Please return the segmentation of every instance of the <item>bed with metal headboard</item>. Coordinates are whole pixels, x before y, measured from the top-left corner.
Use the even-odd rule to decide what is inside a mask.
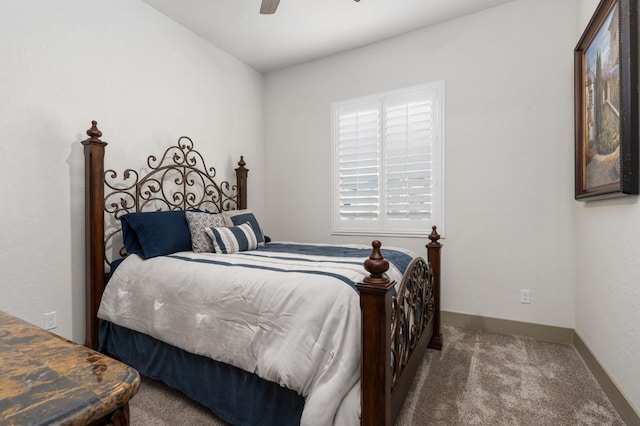
[[[352,389],[336,397],[341,400],[355,399],[360,419],[347,409],[330,414],[330,422],[392,425],[428,347],[440,350],[443,345],[440,331],[440,238],[434,226],[427,244],[428,262],[417,256],[402,264],[403,255],[382,249],[379,240],[373,242],[365,257],[362,251],[355,254],[337,247],[303,248],[300,255],[309,264],[310,250],[319,250],[327,271],[319,271],[316,263],[312,272],[304,266],[291,267],[284,264],[297,255],[282,254],[278,244],[266,243],[256,222],[234,223],[247,210],[247,177],[249,171],[242,156],[235,171],[235,183],[218,180],[215,168],[209,166],[194,146],[193,140],[183,136],[160,156],[149,156],[142,170],[127,167],[123,173],[103,169],[106,143],[94,120],[83,142],[85,155],[85,208],[86,208],[86,345],[110,353],[138,369],[144,375],[165,381],[211,409],[226,421],[245,424],[258,421],[260,424],[315,424],[313,417],[304,411],[317,404],[313,386],[293,389],[282,376],[270,377],[259,359],[252,369],[235,360],[245,357],[244,351],[217,360],[215,353],[227,337],[222,330],[230,320],[205,313],[189,316],[210,321],[211,328],[204,330],[218,337],[209,340],[208,335],[197,335],[199,328],[206,328],[187,323],[185,326],[194,333],[177,332],[165,339],[157,335],[158,311],[164,306],[154,294],[156,282],[146,283],[136,300],[155,299],[155,309],[137,308],[139,311],[154,311],[156,325],[147,329],[98,318],[99,312],[124,310],[123,305],[134,304],[131,300],[108,299],[110,293],[122,295],[132,288],[105,291],[109,279],[109,286],[116,286],[116,275],[125,275],[125,286],[137,280],[128,274],[138,270],[155,270],[157,263],[174,262],[156,281],[183,281],[182,276],[171,275],[184,270],[185,262],[202,267],[202,264],[228,265],[226,271],[260,269],[255,286],[270,292],[266,284],[280,279],[269,275],[286,269],[287,275],[303,276],[306,283],[314,282],[317,274],[348,281],[343,268],[358,263],[363,272],[343,295],[328,304],[355,303],[358,326],[346,343],[345,360],[336,351],[334,363],[314,370],[338,371],[355,350],[357,364],[354,371],[331,373],[341,379],[341,375],[356,375]],[[123,227],[132,226],[127,218],[139,217],[139,212],[176,212],[165,216],[217,214],[225,217],[226,225],[205,227],[217,253],[192,253],[184,247],[146,256],[131,249],[131,237],[123,237]],[[271,330],[269,340],[286,347],[289,335],[308,340],[314,331],[304,329],[306,322],[299,319],[286,334]],[[301,300],[296,312],[314,311],[319,303],[316,296],[296,296],[293,292],[288,300]],[[227,252],[223,240],[229,237],[245,250]],[[178,293],[197,304],[204,296],[193,297],[183,286]],[[247,256],[260,257],[261,265],[246,267]],[[169,221],[157,227],[165,244]],[[232,275],[236,281],[253,280],[253,275]],[[327,377],[307,378],[301,381],[324,382]],[[207,350],[199,346],[202,341],[213,340]],[[179,342],[184,341],[198,342],[194,347]],[[222,272],[206,273],[220,279]],[[262,348],[257,352],[268,353],[274,348]],[[113,278],[109,276],[124,257]],[[393,273],[399,273],[397,280],[391,280]],[[329,335],[343,332],[330,329]],[[210,307],[217,313],[219,306]]]

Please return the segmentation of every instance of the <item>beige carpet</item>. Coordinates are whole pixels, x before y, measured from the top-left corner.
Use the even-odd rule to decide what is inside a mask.
[[[540,341],[524,337],[489,333],[446,326],[443,330],[444,348],[441,352],[428,350],[425,361],[419,371],[396,424],[405,425],[625,425],[572,345]],[[207,409],[160,383],[144,378],[140,390],[130,403],[132,426],[160,425],[225,425]]]

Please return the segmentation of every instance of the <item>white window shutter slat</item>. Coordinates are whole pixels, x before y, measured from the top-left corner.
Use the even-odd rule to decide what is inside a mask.
[[[438,185],[443,175],[442,162],[443,82],[407,89],[334,104],[332,108],[334,118],[333,125],[335,198],[334,232],[419,233],[424,236],[431,222],[443,220],[442,185]]]

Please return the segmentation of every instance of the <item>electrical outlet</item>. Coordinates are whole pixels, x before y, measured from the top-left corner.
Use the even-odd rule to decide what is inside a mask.
[[[520,303],[527,304],[531,303],[530,302],[530,291],[528,290],[522,289],[520,292]]]
[[[56,316],[57,312],[53,311],[54,312],[45,313],[44,316],[44,328],[45,330],[49,330],[57,328],[57,320]]]

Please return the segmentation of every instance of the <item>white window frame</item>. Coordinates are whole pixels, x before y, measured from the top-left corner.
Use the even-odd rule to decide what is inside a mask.
[[[331,107],[332,121],[332,235],[373,235],[411,237],[423,237],[431,232],[431,226],[437,226],[439,234],[444,238],[445,230],[445,196],[444,192],[445,138],[444,126],[445,100],[445,85],[443,80],[411,87],[333,103]],[[361,219],[343,220],[340,216],[340,201],[339,138],[340,112],[346,108],[351,109],[361,106],[370,105],[377,102],[380,116],[378,134],[383,135],[383,128],[385,120],[383,106],[385,102],[391,101],[395,98],[410,96],[419,93],[423,93],[433,101],[432,122],[435,128],[430,150],[431,160],[432,186],[430,219],[403,222],[399,221],[391,221],[386,218],[382,206],[378,206],[379,219]],[[380,175],[384,174],[384,139],[379,136],[380,152]],[[380,181],[378,199],[384,200],[384,177],[380,176]]]

